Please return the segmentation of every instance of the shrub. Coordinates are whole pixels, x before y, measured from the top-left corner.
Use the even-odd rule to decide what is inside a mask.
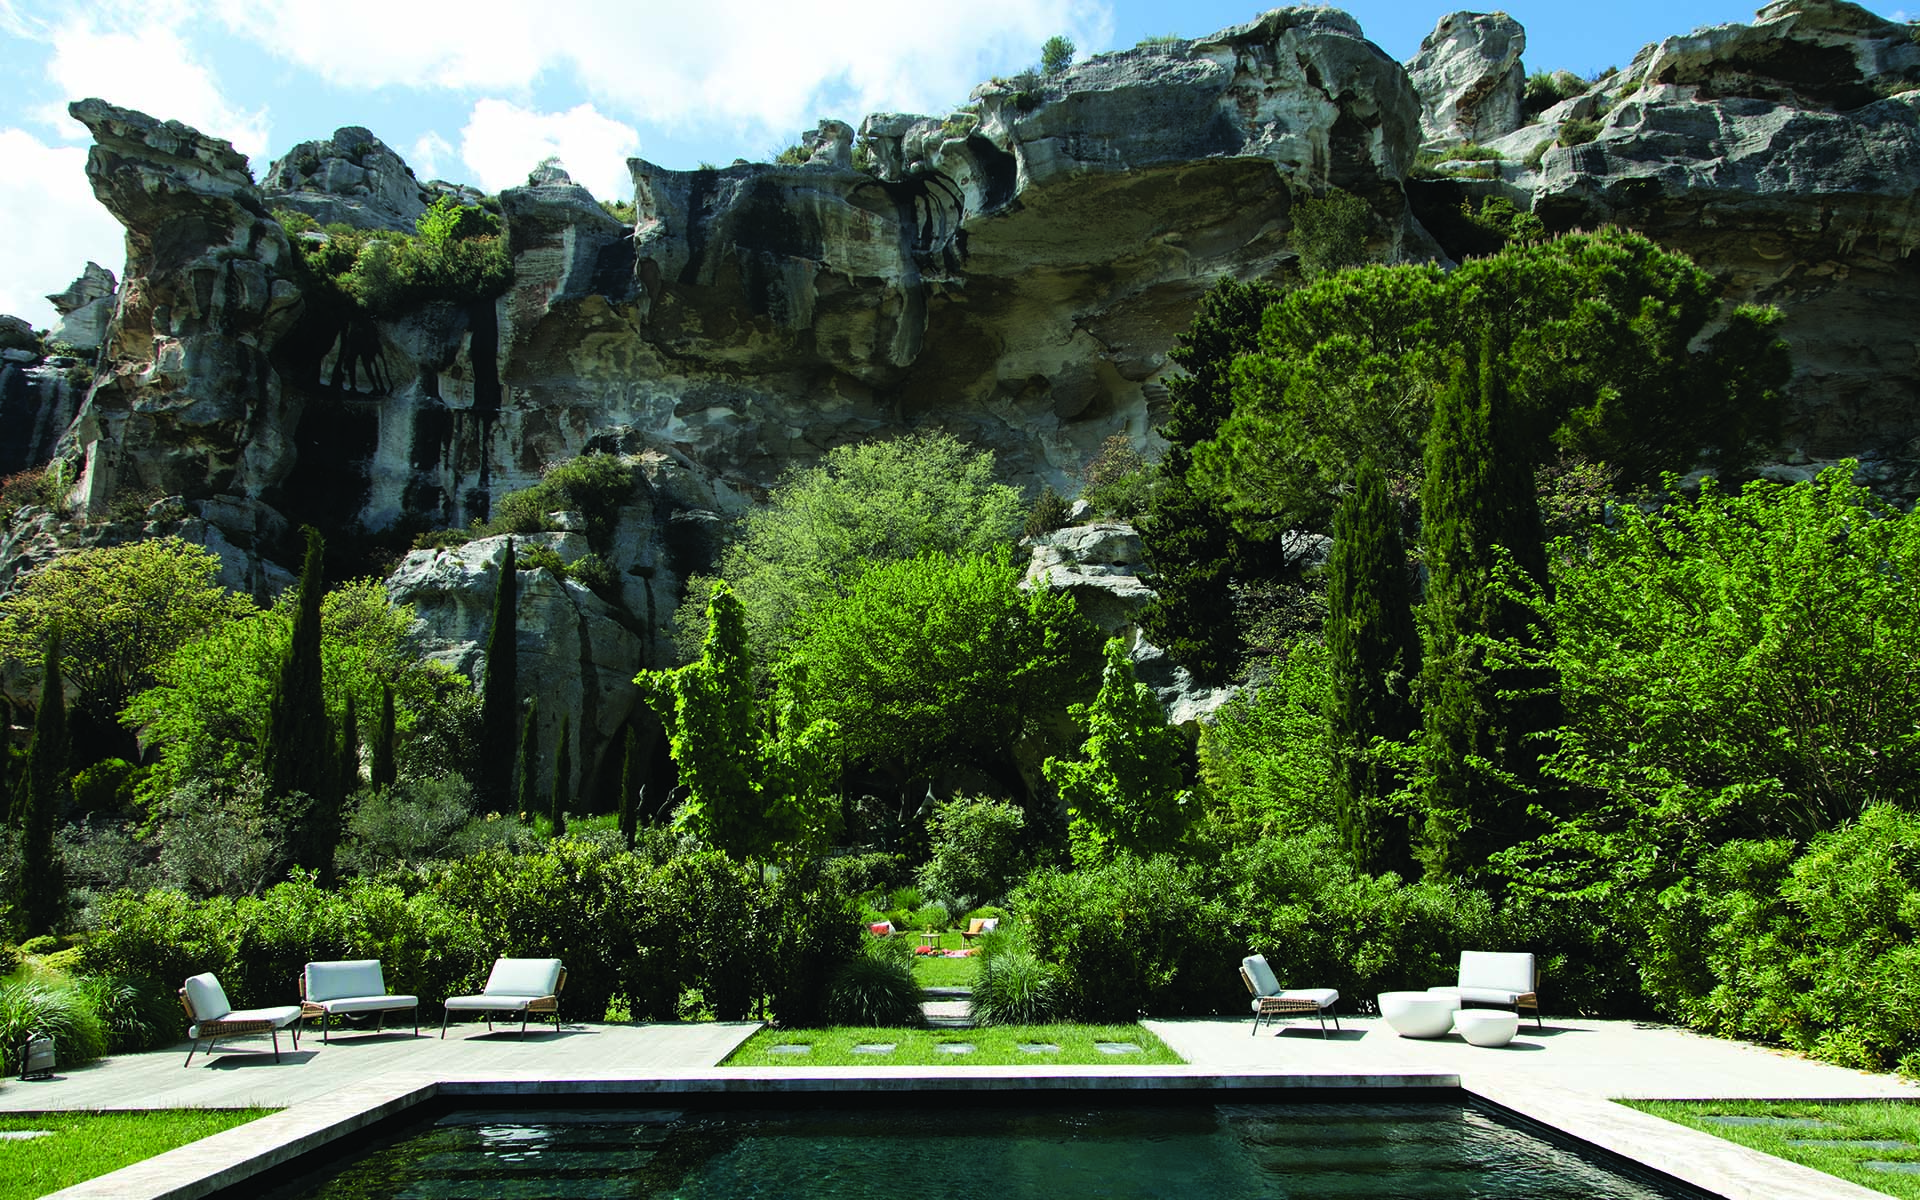
[[[1134,447],[1127,434],[1115,434],[1106,439],[1082,473],[1085,483],[1082,496],[1097,515],[1128,522],[1134,521],[1147,508],[1159,473]]]
[[[1603,124],[1599,119],[1585,118],[1577,118],[1566,121],[1562,125],[1556,143],[1563,147],[1572,147],[1592,142],[1599,136]]]
[[[568,572],[566,563],[552,547],[539,544],[516,546],[516,564],[519,571],[547,570],[559,579],[566,579]]]
[[[505,494],[494,503],[490,519],[482,529],[485,534],[544,532],[552,528],[551,513],[578,512],[586,519],[588,544],[599,554],[607,554],[620,508],[632,499],[636,485],[634,471],[616,454],[590,453],[548,468],[537,485]]]
[[[73,989],[80,1001],[96,1015],[104,1032],[104,1053],[132,1053],[168,1045],[178,1038],[184,1015],[175,997],[126,979],[103,976],[84,976],[74,980]]]
[[[1000,900],[1025,869],[1026,855],[1022,837],[1026,824],[1024,810],[1011,802],[986,799],[956,799],[938,806],[930,822],[931,858],[917,873],[921,891],[952,903],[964,898],[974,903]],[[950,910],[964,910],[969,904],[949,903]]]
[[[1025,518],[1022,532],[1026,538],[1035,538],[1070,524],[1071,507],[1068,501],[1053,489],[1051,485],[1045,485]]]
[[[766,984],[771,1010],[777,1022],[788,1027],[807,1027],[821,1023],[829,987],[840,966],[863,953],[861,939],[866,936],[857,922],[857,914],[847,897],[827,890],[828,878],[814,859],[788,868],[775,882],[769,901],[772,907],[771,927],[776,931],[764,959]]]
[[[970,1011],[973,1020],[980,1025],[1052,1024],[1068,1019],[1072,1010],[1072,990],[1065,971],[1036,957],[1032,952],[1017,944],[998,945],[1006,935],[989,936],[971,994]]]
[[[1561,70],[1553,72],[1535,72],[1526,77],[1522,99],[1522,112],[1524,117],[1530,119],[1547,109],[1566,100],[1582,94],[1588,89],[1589,84],[1571,71]]]
[[[412,781],[390,789],[361,791],[353,802],[346,835],[337,853],[338,868],[347,875],[375,874],[383,870],[413,865],[449,856],[462,829],[474,819],[471,786],[458,775],[435,779]]]
[[[1231,980],[1238,958],[1225,906],[1208,896],[1199,869],[1164,854],[1145,859],[1123,853],[1099,868],[1072,871],[1046,870],[1029,877],[1011,898],[1036,957],[1063,970],[1074,993],[1081,1018],[1097,1021],[1132,1021],[1144,1014],[1169,1015],[1218,1012],[1224,980]]]
[[[0,984],[0,1059],[7,1074],[19,1071],[22,1044],[29,1034],[51,1034],[54,1038],[58,1066],[67,1067],[93,1061],[107,1052],[107,1032],[84,994],[70,986],[59,986],[39,981],[24,981]]]
[[[906,1026],[918,1024],[921,1017],[919,988],[910,968],[898,959],[864,954],[843,964],[833,976],[826,1003],[826,1019],[832,1025],[883,1026]],[[871,939],[877,941],[905,941],[900,939]]]

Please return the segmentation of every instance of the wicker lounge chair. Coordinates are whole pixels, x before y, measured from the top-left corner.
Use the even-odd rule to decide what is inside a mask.
[[[178,994],[190,1023],[188,1033],[193,1043],[184,1065],[190,1065],[202,1039],[206,1040],[209,1054],[217,1041],[225,1038],[265,1032],[272,1036],[274,1060],[279,1062],[278,1030],[291,1025],[294,1049],[298,1048],[302,1010],[299,1005],[245,1010],[233,1010],[217,978],[211,972],[188,978]]]
[[[1326,1017],[1333,1017],[1335,1031],[1339,1030],[1338,1019],[1334,1007],[1339,997],[1338,991],[1332,988],[1282,989],[1263,955],[1256,954],[1243,959],[1239,974],[1253,997],[1251,1007],[1254,1016],[1253,1033],[1257,1033],[1262,1021],[1287,1016],[1314,1015],[1319,1021],[1323,1038],[1327,1036]]]
[[[419,1033],[417,996],[387,994],[380,960],[311,962],[306,965],[299,981],[303,1018],[318,1018],[323,1032],[323,1043],[327,1042],[331,1017],[371,1012],[376,1014],[376,1031],[383,1028],[385,1011],[413,1010],[415,1036]]]
[[[552,1013],[556,1031],[560,1028],[558,997],[566,978],[566,971],[559,959],[519,959],[504,958],[496,960],[482,994],[452,997],[445,1001],[441,1037],[445,1036],[448,1018],[455,1010],[487,1013],[488,1031],[492,1032],[492,1014],[497,1012],[518,1013],[522,1016],[522,1036],[524,1040],[530,1016]]]
[[[963,942],[971,942],[996,931],[999,923],[999,918],[975,918],[970,921],[968,928],[962,932]]]
[[[1457,985],[1428,988],[1429,992],[1453,995],[1462,1006],[1477,1004],[1511,1008],[1518,1014],[1530,1009],[1534,1014],[1537,1027],[1543,1027],[1537,994],[1538,970],[1534,954],[1524,952],[1462,951]]]

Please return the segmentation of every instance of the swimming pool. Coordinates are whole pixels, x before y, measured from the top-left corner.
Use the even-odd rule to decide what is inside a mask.
[[[587,1200],[732,1200],[743,1197],[791,1197],[797,1200],[998,1200],[1172,1197],[1215,1200],[1273,1200],[1284,1197],[1575,1200],[1601,1196],[1637,1200],[1698,1194],[1627,1175],[1528,1131],[1488,1107],[1461,1101],[1096,1104],[1083,1095],[1078,1103],[1013,1099],[953,1107],[913,1104],[871,1107],[579,1110],[455,1109],[424,1120],[336,1170],[292,1180],[271,1192],[271,1200],[540,1200],[547,1197]]]

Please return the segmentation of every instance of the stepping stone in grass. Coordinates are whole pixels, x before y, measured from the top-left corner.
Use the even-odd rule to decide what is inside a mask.
[[[973,1053],[975,1048],[972,1044],[957,1042],[936,1043],[935,1049],[937,1053],[952,1055],[964,1055]]]
[[[771,1055],[780,1056],[803,1056],[809,1054],[811,1050],[811,1044],[782,1044],[769,1047],[767,1052]]]
[[[1830,1138],[1820,1139],[1798,1138],[1787,1138],[1787,1144],[1800,1147],[1831,1148],[1849,1148],[1883,1150],[1920,1149],[1912,1144],[1898,1140]]]
[[[1056,1044],[1045,1043],[1020,1043],[1015,1046],[1022,1053],[1035,1055],[1048,1054],[1057,1054],[1061,1048]]]
[[[851,1048],[854,1054],[867,1055],[884,1055],[891,1054],[896,1048],[896,1043],[871,1043],[869,1044],[858,1044]]]
[[[1869,1160],[1860,1164],[1868,1169],[1888,1173],[1907,1175],[1920,1175],[1920,1162],[1900,1162],[1878,1161]]]
[[[0,1131],[0,1140],[29,1140],[53,1136],[53,1131],[35,1130],[18,1130],[16,1131]]]
[[[1129,1042],[1095,1042],[1094,1045],[1097,1051],[1103,1054],[1116,1056],[1142,1053],[1142,1049],[1139,1045]]]
[[[1705,1122],[1733,1126],[1753,1126],[1774,1128],[1813,1129],[1837,1129],[1834,1123],[1820,1118],[1767,1116],[1727,1115],[1706,1115],[1701,1118]]]

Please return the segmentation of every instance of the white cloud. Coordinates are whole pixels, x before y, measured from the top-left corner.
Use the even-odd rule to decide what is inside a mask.
[[[60,92],[61,102],[43,115],[64,135],[84,136],[65,115],[65,101],[93,96],[167,120],[178,120],[212,136],[224,138],[248,156],[265,155],[271,123],[265,109],[249,112],[234,105],[223,95],[210,70],[199,62],[172,22],[162,19],[166,14],[147,11],[138,26],[109,28],[82,17],[47,32],[52,51],[46,66],[46,77]]]
[[[628,199],[633,189],[625,161],[639,149],[639,135],[633,128],[602,115],[590,104],[581,104],[563,113],[539,113],[501,100],[489,99],[476,102],[461,135],[461,155],[483,189],[490,192],[525,184],[528,173],[547,156],[557,155],[573,179],[602,199]]]
[[[681,130],[737,129],[745,145],[788,139],[823,116],[855,121],[874,110],[945,112],[987,75],[1032,64],[1047,36],[1063,32],[1082,46],[1102,44],[1111,34],[1112,15],[1106,0],[993,0],[904,8],[895,0],[701,0],[695,3],[636,0],[550,0],[537,6],[503,0],[473,0],[454,11],[387,0],[336,0],[322,7],[303,0],[212,0],[230,26],[254,39],[265,51],[294,61],[342,87],[440,87],[518,96],[567,74],[601,109],[637,122]],[[343,42],[340,29],[377,29],[380,36]]]
[[[415,141],[407,160],[421,179],[442,179],[446,161],[454,154],[454,147],[436,131],[430,130]]]
[[[0,159],[9,165],[0,175],[0,264],[0,310],[26,319],[37,328],[49,328],[59,317],[43,294],[61,290],[79,274],[87,261],[95,261],[120,275],[125,259],[124,233],[118,222],[95,200],[84,172],[86,149],[50,146],[22,129],[0,129]]]

